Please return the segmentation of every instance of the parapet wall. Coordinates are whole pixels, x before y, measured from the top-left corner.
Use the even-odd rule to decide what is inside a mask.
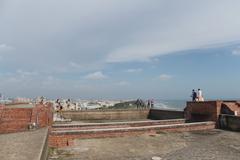
[[[37,123],[40,128],[45,127],[52,125],[53,121],[53,111],[52,104],[50,103],[48,103],[45,105],[38,104],[33,108],[31,118],[31,123]]]
[[[5,109],[1,109],[0,116],[0,133],[7,133],[23,131],[27,130],[31,120],[32,109],[30,108],[3,108]]]
[[[182,111],[168,110],[154,109],[150,109],[148,117],[148,119],[157,120],[173,119],[179,119],[184,118],[184,112]]]
[[[187,105],[184,111],[185,111],[185,117],[187,121],[215,121],[218,127],[219,125],[219,117],[221,114],[238,115],[236,116],[240,115],[240,105],[238,101],[226,101],[216,100],[218,101],[214,101],[196,102],[187,102]]]
[[[14,105],[14,107],[4,106],[0,108],[0,134],[3,133],[10,133],[24,131],[28,130],[29,125],[33,123],[36,123],[40,128],[45,127],[52,124],[52,106],[51,104],[48,104],[44,105],[37,105],[32,107],[22,108],[22,105],[19,109],[17,105]]]
[[[151,119],[156,120],[173,119],[184,118],[184,112],[182,111],[169,110],[153,109],[135,110],[137,109],[127,109],[125,110],[95,110],[75,111],[64,111],[63,113],[63,117],[68,119],[72,119],[74,121],[93,120],[132,120]]]
[[[136,110],[95,110],[77,111],[64,111],[63,113],[63,117],[68,119],[72,119],[74,121],[93,120],[130,120],[143,119],[147,119],[148,117],[149,111],[148,109],[144,110],[138,110],[134,109]]]

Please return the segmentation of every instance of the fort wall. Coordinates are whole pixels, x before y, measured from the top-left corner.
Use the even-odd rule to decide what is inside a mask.
[[[183,111],[169,110],[155,109],[151,109],[149,112],[148,119],[157,120],[172,119],[179,119],[184,118],[184,113]]]
[[[187,102],[187,105],[184,111],[185,111],[185,117],[187,121],[197,122],[200,121],[215,121],[218,128],[219,126],[219,116],[222,114],[226,114],[240,116],[240,106],[238,101],[224,101],[216,100],[218,101],[214,101],[196,102]]]
[[[75,111],[63,111],[63,117],[67,119],[71,119],[74,121],[93,120],[129,120],[144,119],[148,119],[149,109],[141,110],[131,109],[133,110],[129,109],[127,110],[93,110]]]
[[[240,116],[227,115],[223,114],[221,116],[220,114],[219,124],[220,122],[220,127],[221,129],[225,129],[235,131],[240,131]]]
[[[47,127],[47,126],[52,124],[52,109],[51,104],[41,105],[36,105],[32,107],[28,107],[24,108],[23,106],[19,107],[16,103],[12,106],[2,106],[0,109],[0,133],[11,133],[16,132],[25,131],[29,129],[29,125],[34,123],[38,125],[38,127]]]

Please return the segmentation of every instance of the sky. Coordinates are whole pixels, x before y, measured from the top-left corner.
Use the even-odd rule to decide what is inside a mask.
[[[52,98],[113,99],[153,98],[158,99],[190,99],[191,90],[201,88],[206,99],[225,99],[240,98],[240,18],[240,0],[150,0],[70,0],[43,0],[39,1],[27,0],[0,0],[0,93],[10,97],[31,97],[43,96]]]

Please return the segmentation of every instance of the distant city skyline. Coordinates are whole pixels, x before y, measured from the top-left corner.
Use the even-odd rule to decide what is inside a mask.
[[[83,1],[51,0],[34,1],[28,0],[1,0],[0,5],[0,93],[9,97],[25,97],[32,98],[40,96],[51,98],[114,99],[134,99],[138,98],[171,99],[190,99],[191,90],[201,88],[205,99],[240,99],[240,91],[239,87],[240,77],[240,22],[239,18],[240,12],[240,1],[232,0],[227,1],[221,0],[206,0],[196,1],[184,0],[180,1],[166,0],[154,0],[150,1],[144,0],[106,0],[102,1],[96,0]]]

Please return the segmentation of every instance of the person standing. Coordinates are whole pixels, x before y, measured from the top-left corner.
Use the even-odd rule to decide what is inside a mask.
[[[193,88],[192,92],[192,96],[191,94],[192,100],[192,101],[196,101],[197,97],[197,94],[195,90]]]
[[[154,106],[154,100],[152,98],[151,103],[151,108],[155,107]]]
[[[151,104],[149,99],[147,102],[147,108],[151,108]]]
[[[202,95],[202,90],[200,89],[198,89],[197,95],[198,101],[202,102],[203,100],[204,102],[203,93]]]
[[[135,103],[137,106],[137,110],[139,108],[140,104],[140,99],[137,99],[136,103]]]

